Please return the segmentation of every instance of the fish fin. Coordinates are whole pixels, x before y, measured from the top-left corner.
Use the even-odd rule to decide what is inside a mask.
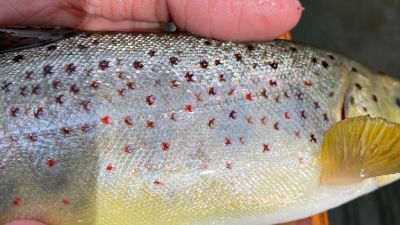
[[[361,116],[359,117],[349,118],[335,123],[325,134],[322,145],[321,158],[321,182],[330,185],[341,185],[355,183],[368,178],[397,173],[400,173],[400,125],[398,124],[389,122],[381,118],[372,118],[369,116]]]
[[[76,31],[70,29],[66,29],[54,27],[31,27],[13,26],[11,27],[0,27],[0,53],[18,50],[42,45],[52,43],[70,36],[76,33]]]

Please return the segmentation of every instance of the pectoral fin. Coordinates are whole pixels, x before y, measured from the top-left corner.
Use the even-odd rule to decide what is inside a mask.
[[[321,157],[321,182],[325,184],[338,185],[358,182],[364,179],[384,175],[392,174],[400,172],[400,125],[389,122],[381,118],[372,118],[369,116],[362,116],[360,117],[348,118],[333,125],[325,134],[322,146]]]

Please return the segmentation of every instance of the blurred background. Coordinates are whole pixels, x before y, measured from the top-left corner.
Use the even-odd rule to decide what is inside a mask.
[[[375,69],[400,78],[400,0],[300,0],[305,8],[301,22],[292,33],[294,40],[307,43],[316,46],[334,51],[355,59]],[[330,225],[400,225],[400,183],[399,181],[335,209],[329,211]]]

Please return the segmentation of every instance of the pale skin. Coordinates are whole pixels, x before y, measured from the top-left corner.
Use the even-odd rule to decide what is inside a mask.
[[[33,5],[31,0],[21,0],[17,1],[7,0],[0,0],[0,26],[8,26],[12,25],[59,26],[92,31],[152,32],[162,31],[162,24],[166,22],[174,22],[180,30],[202,36],[210,37],[222,40],[247,41],[262,40],[271,40],[291,30],[299,21],[302,11],[300,3],[296,0],[51,0],[35,0]],[[20,220],[6,224],[9,225],[46,225],[38,221]],[[298,225],[311,225],[310,221],[306,219],[292,223]]]

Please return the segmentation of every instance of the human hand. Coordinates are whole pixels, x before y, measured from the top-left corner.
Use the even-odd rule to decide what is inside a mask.
[[[139,32],[148,31],[160,31],[164,22],[174,22],[179,29],[199,35],[225,40],[238,40],[242,41],[257,40],[268,40],[273,39],[290,30],[297,24],[302,12],[302,8],[298,0],[175,0],[55,0],[51,1],[45,0],[21,0],[17,1],[7,0],[0,0],[0,26],[20,25],[51,26],[59,26],[92,31],[135,31]]]

